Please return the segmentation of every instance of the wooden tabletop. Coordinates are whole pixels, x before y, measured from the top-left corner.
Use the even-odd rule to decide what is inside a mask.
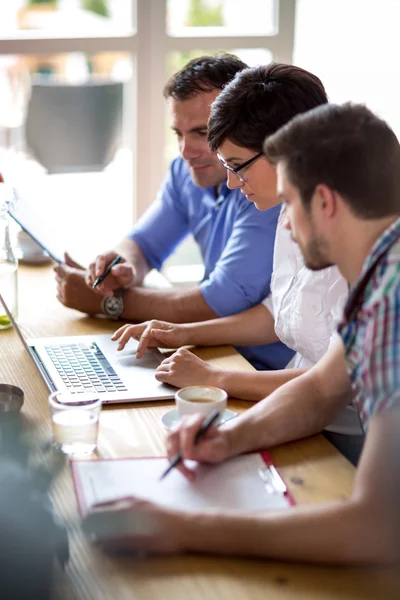
[[[400,598],[400,579],[394,569],[353,569],[327,568],[251,559],[187,556],[138,559],[105,556],[84,539],[79,530],[77,510],[69,469],[67,465],[54,486],[54,501],[59,511],[71,526],[71,559],[63,580],[59,582],[63,598],[77,598],[81,600],[138,600],[191,599],[240,600],[245,599],[316,600]],[[355,470],[321,435],[314,437],[273,449],[272,455],[296,502],[301,503],[320,502],[348,497],[351,492]],[[55,298],[55,288],[51,267],[24,267],[19,269],[19,323],[26,336],[38,336],[113,332],[116,323],[87,317],[60,305]],[[170,401],[107,406],[102,412],[97,457],[132,457],[165,455],[165,431],[159,418],[173,405]],[[47,401],[48,391],[35,366],[13,329],[0,331],[0,381],[19,385],[25,391],[24,418],[37,426],[38,433],[46,438],[50,435],[50,422]],[[195,352],[215,365],[233,369],[252,370],[251,366],[230,347],[200,348]],[[252,403],[230,399],[228,405],[233,411],[244,411]]]

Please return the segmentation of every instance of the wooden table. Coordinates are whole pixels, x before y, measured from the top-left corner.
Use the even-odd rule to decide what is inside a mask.
[[[390,599],[400,598],[400,581],[395,569],[348,569],[319,567],[253,559],[184,556],[141,559],[108,557],[90,545],[81,535],[77,521],[77,510],[69,469],[67,466],[54,485],[54,501],[62,516],[71,522],[71,558],[62,587],[62,597],[84,600],[148,600],[181,599],[233,600],[252,599],[285,600]],[[321,436],[314,437],[273,449],[272,455],[297,503],[308,503],[348,497],[352,488],[355,469]],[[55,286],[50,267],[19,267],[19,322],[26,336],[102,333],[114,331],[116,325],[101,319],[92,319],[62,306],[55,300]],[[165,432],[159,418],[173,405],[170,401],[129,404],[105,408],[101,414],[98,457],[158,456],[164,455]],[[19,385],[25,392],[24,416],[35,424],[41,435],[50,436],[50,423],[47,402],[48,390],[14,330],[0,331],[0,381]],[[197,354],[215,365],[236,369],[248,370],[253,368],[230,347],[197,349]],[[252,404],[244,401],[230,400],[229,408],[241,412]]]

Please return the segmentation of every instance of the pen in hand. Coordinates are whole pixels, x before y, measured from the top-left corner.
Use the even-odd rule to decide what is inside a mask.
[[[199,441],[214,423],[220,415],[219,411],[215,409],[206,417],[202,424],[200,428],[197,432],[194,439],[194,445],[196,445]],[[172,458],[168,467],[162,474],[160,478],[160,481],[166,477],[166,475],[182,461],[182,456],[180,452],[177,452]]]
[[[117,255],[109,264],[101,275],[96,278],[92,286],[92,289],[96,288],[100,283],[102,283],[105,278],[110,272],[112,268],[116,265],[121,262],[122,258],[120,255]]]

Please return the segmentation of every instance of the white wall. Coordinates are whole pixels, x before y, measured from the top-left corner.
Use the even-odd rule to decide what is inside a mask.
[[[400,0],[297,0],[294,51],[294,63],[310,70],[320,77],[325,86],[331,101],[341,103],[349,100],[364,103],[388,122],[400,137]]]

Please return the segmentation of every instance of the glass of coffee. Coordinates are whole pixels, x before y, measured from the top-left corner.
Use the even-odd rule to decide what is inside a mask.
[[[191,386],[180,389],[175,395],[175,403],[180,416],[198,413],[206,416],[216,408],[220,414],[220,421],[226,408],[227,400],[227,393],[222,389],[210,386]]]

